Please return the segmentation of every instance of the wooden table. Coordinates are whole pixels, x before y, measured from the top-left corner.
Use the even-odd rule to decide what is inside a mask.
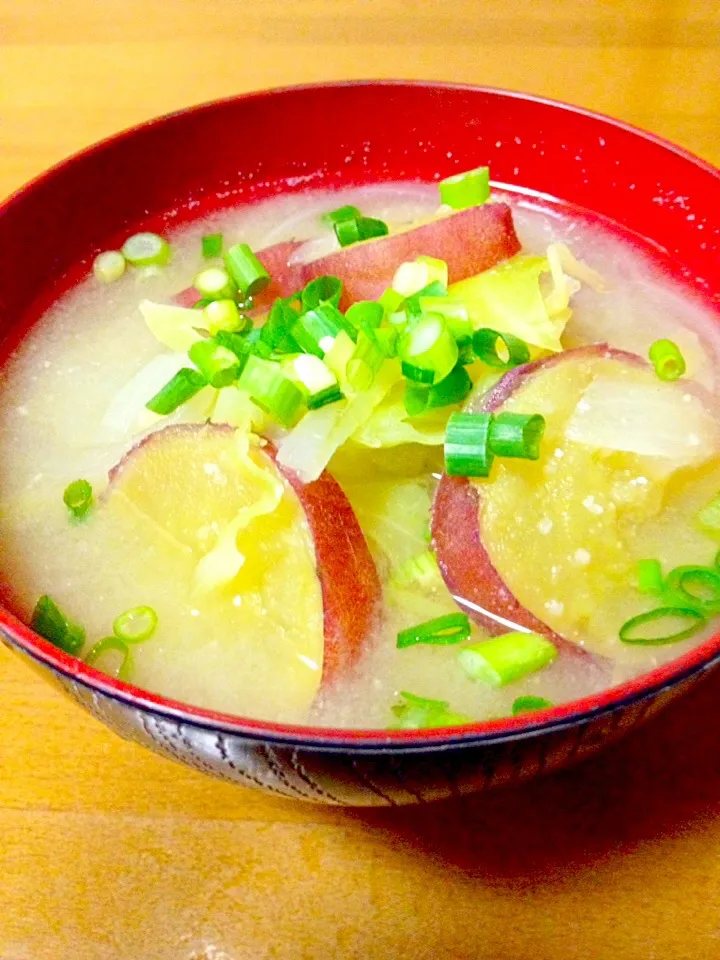
[[[0,655],[0,960],[262,960],[266,958],[356,960],[515,960],[720,958],[720,675],[639,733],[589,766],[514,791],[435,808],[349,812],[300,805],[214,782],[121,741],[49,688],[6,652]],[[720,163],[720,6],[716,0],[633,2],[582,0],[455,0],[454,4],[420,0],[0,0],[0,21],[3,25],[0,190],[5,195],[58,159],[122,127],[188,104],[264,86],[332,78],[387,76],[436,78],[489,83],[567,99],[652,129]]]

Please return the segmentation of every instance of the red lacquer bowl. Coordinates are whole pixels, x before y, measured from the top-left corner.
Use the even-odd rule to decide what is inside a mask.
[[[710,302],[720,302],[720,174],[706,163],[659,139],[612,120],[565,105],[518,94],[471,87],[423,83],[364,82],[293,88],[244,96],[190,109],[129,130],[64,162],[15,194],[0,210],[0,319],[6,352],[55,296],[88,269],[92,256],[120,236],[142,227],[168,227],[217,207],[249,202],[282,191],[406,179],[428,181],[489,162],[496,183],[538,192],[600,213],[654,246],[665,263]],[[7,643],[115,731],[162,754],[219,777],[293,797],[338,804],[398,804],[430,800],[521,781],[594,753],[659,709],[720,662],[720,634],[666,666],[609,691],[529,717],[510,718],[461,728],[423,731],[350,731],[286,726],[219,714],[165,699],[114,680],[53,648],[7,612],[0,611],[0,632]]]

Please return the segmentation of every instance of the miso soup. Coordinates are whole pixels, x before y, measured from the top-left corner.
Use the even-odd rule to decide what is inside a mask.
[[[265,720],[356,728],[452,726],[565,703],[648,671],[708,637],[720,608],[720,451],[716,319],[694,294],[669,278],[649,251],[592,215],[518,194],[488,193],[487,172],[483,168],[439,185],[398,184],[286,195],[219,213],[162,237],[144,233],[97,259],[94,271],[48,311],[5,365],[0,388],[0,567],[4,602],[47,639],[109,674],[177,701]]]

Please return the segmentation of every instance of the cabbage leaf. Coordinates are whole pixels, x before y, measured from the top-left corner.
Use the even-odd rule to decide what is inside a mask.
[[[451,285],[448,290],[449,296],[461,299],[465,305],[475,328],[486,327],[517,336],[528,344],[541,350],[557,353],[562,351],[561,336],[571,315],[570,298],[579,288],[579,281],[569,274],[569,270],[601,283],[602,279],[589,268],[577,261],[563,243],[549,246],[547,257],[519,255],[484,272]],[[550,288],[545,291],[549,281]]]
[[[373,448],[391,447],[409,443],[417,443],[430,446],[439,446],[444,443],[447,421],[450,414],[456,407],[444,407],[418,417],[410,417],[406,411],[404,402],[405,382],[396,385],[385,398],[377,406],[366,422],[353,434],[352,439],[360,445]]]
[[[161,343],[173,351],[186,354],[193,345],[203,337],[198,330],[209,330],[202,310],[158,303],[148,300],[142,300],[139,305],[140,311],[151,334]]]
[[[237,540],[239,533],[258,517],[270,514],[278,507],[284,493],[284,483],[271,471],[256,464],[250,454],[251,437],[247,432],[236,431],[237,455],[245,472],[260,482],[264,492],[252,503],[241,507],[235,517],[221,532],[213,549],[200,559],[195,569],[193,591],[195,595],[204,595],[229,584],[240,571],[246,559],[238,549]]]

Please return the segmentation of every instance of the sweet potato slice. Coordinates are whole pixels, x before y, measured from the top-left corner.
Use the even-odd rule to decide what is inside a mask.
[[[338,276],[343,282],[346,300],[350,303],[361,300],[377,299],[391,283],[396,269],[401,263],[422,255],[440,258],[448,263],[449,283],[455,282],[484,271],[519,252],[520,244],[514,229],[510,207],[504,203],[490,203],[483,206],[470,208],[405,231],[351,245],[306,264],[303,270],[303,284],[322,275]]]
[[[297,632],[297,645],[289,652],[321,666],[323,686],[347,674],[358,662],[376,624],[381,593],[378,576],[363,535],[348,500],[334,478],[326,473],[308,485],[276,464],[272,446],[251,449],[252,462],[286,488],[277,510],[255,517],[237,538],[238,548],[246,559],[235,580],[207,603],[215,603],[235,593],[242,599],[244,588],[261,597],[263,606],[275,612],[275,619],[285,633]],[[237,457],[235,431],[219,425],[184,425],[168,427],[141,441],[111,472],[110,498],[121,496],[154,522],[169,537],[200,558],[211,550],[219,535],[244,506],[262,496],[262,482],[243,469],[243,460]],[[287,564],[287,582],[278,586],[276,565],[289,561],[280,548],[284,543],[297,554],[297,564]],[[314,605],[313,592],[320,606],[319,639],[313,639]],[[271,596],[266,585],[272,581],[284,595]],[[267,631],[273,631],[273,616],[267,620]],[[303,555],[308,555],[312,577]]]
[[[551,426],[551,419],[566,422],[592,378],[600,373],[627,377],[628,383],[653,377],[640,357],[598,345],[570,351],[514,369],[486,394],[473,397],[466,408],[468,412],[493,412],[508,409],[544,413],[549,424],[540,461],[498,461],[487,482],[443,475],[437,489],[432,514],[432,537],[442,575],[452,593],[474,619],[492,633],[504,632],[516,624],[548,636],[561,649],[585,653],[575,642],[581,642],[579,597],[592,581],[590,569],[575,597],[571,587],[563,587],[572,575],[583,576],[583,565],[594,563],[593,552],[608,548],[608,565],[612,559],[607,542],[616,533],[605,518],[606,527],[597,534],[591,520],[605,509],[597,502],[605,492],[591,467],[597,460],[592,449],[570,444],[564,451]],[[581,541],[574,544],[567,579],[549,573],[547,584],[543,579],[545,569],[562,550],[568,537],[573,536],[576,528]],[[527,569],[507,571],[499,565],[501,560],[525,554],[529,557]],[[548,516],[532,513],[527,506],[532,494],[541,507],[545,496]],[[576,473],[559,481],[554,480],[572,459]],[[510,493],[501,502],[502,489],[517,492],[516,510],[508,508]],[[494,536],[511,544],[506,550],[488,539],[490,522]],[[565,607],[572,608],[574,619],[562,616]],[[566,570],[559,559],[551,571]],[[502,518],[497,515],[500,501],[506,511]],[[536,387],[534,395],[527,391],[530,384]],[[622,470],[624,461],[617,460],[617,470]],[[568,528],[573,516],[577,527]],[[523,526],[531,516],[533,525]]]

